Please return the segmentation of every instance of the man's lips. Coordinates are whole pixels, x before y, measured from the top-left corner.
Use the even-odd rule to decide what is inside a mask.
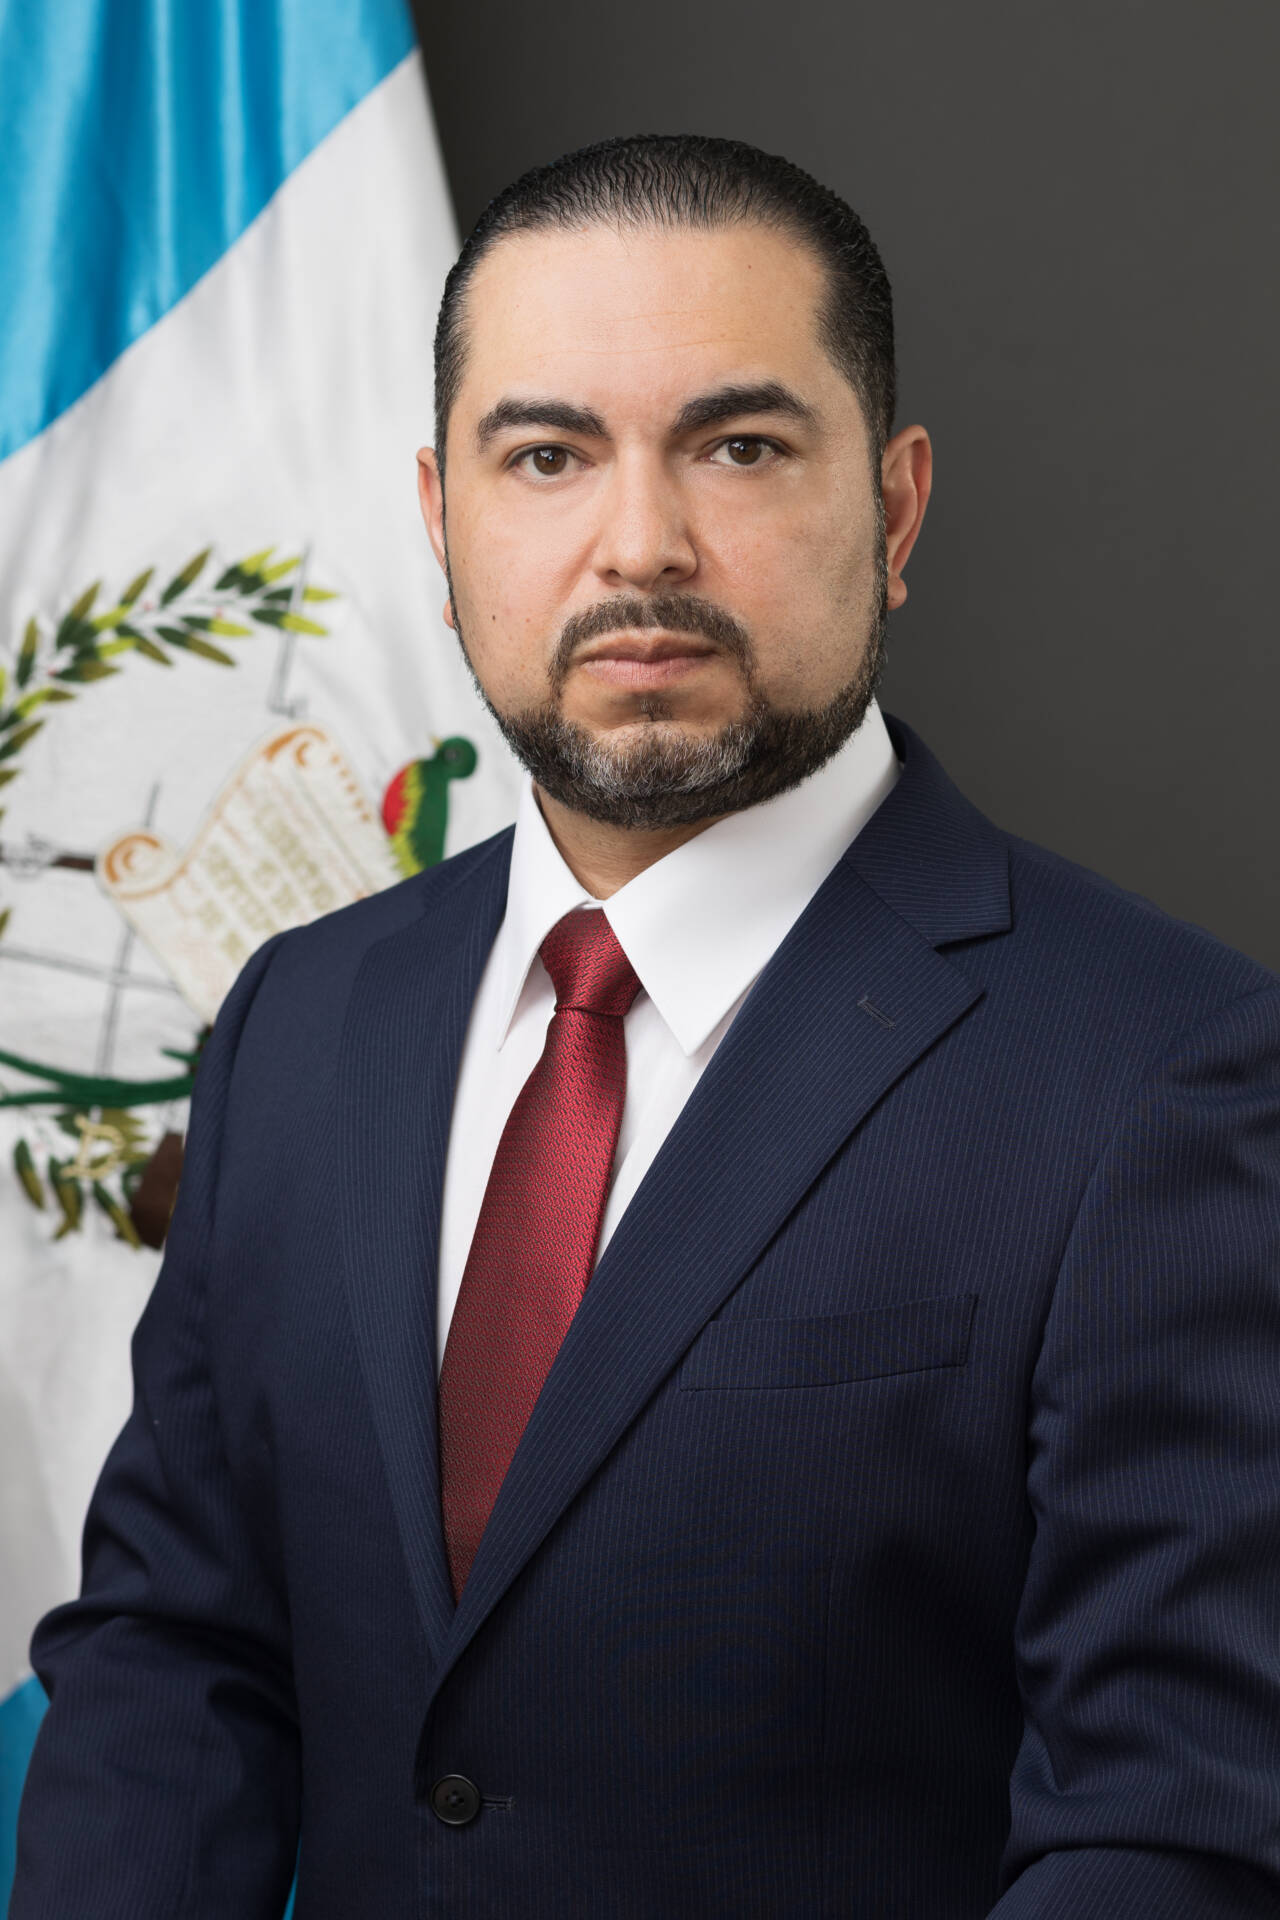
[[[580,657],[581,662],[588,663],[604,659],[618,659],[645,662],[661,661],[678,656],[703,656],[715,651],[710,642],[698,635],[662,633],[615,634],[588,646]]]
[[[586,669],[594,678],[615,686],[641,688],[667,684],[697,670],[706,661],[715,657],[717,651],[705,638],[690,634],[643,633],[614,635],[592,644],[579,655],[576,664]]]

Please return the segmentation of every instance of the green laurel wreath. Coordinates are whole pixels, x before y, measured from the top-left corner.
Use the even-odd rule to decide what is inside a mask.
[[[43,1179],[28,1141],[21,1139],[14,1146],[13,1165],[21,1188],[36,1209],[45,1209],[47,1194],[52,1194],[60,1213],[60,1223],[52,1237],[57,1241],[73,1231],[82,1231],[87,1197],[113,1222],[117,1237],[138,1249],[144,1244],[128,1209],[150,1155],[141,1124],[128,1109],[100,1108],[100,1121],[113,1127],[122,1139],[117,1192],[107,1180],[71,1173],[77,1156],[70,1153],[64,1158],[48,1154]],[[55,1116],[62,1128],[78,1144],[77,1114],[70,1109]]]
[[[11,672],[0,662],[0,789],[18,778],[20,755],[51,717],[40,710],[77,699],[77,689],[120,672],[124,656],[135,652],[158,666],[172,667],[182,653],[231,668],[238,660],[218,642],[247,639],[263,628],[325,638],[330,629],[297,609],[338,597],[326,588],[299,584],[300,554],[273,561],[274,546],[232,563],[213,581],[200,584],[214,549],[210,545],[192,557],[153,598],[145,597],[156,572],[151,566],[135,576],[113,604],[94,614],[103,582],[96,582],[79,596],[50,633],[38,617],[28,620]],[[41,1087],[0,1095],[0,1108],[45,1106],[72,1140],[79,1137],[78,1121],[94,1119],[113,1127],[123,1140],[116,1184],[68,1172],[77,1157],[47,1154],[43,1175],[29,1140],[19,1139],[13,1153],[13,1170],[26,1197],[41,1210],[51,1192],[62,1216],[54,1239],[81,1229],[90,1200],[113,1221],[118,1239],[142,1245],[127,1208],[149,1157],[135,1110],[189,1096],[203,1033],[190,1053],[169,1052],[186,1070],[166,1079],[139,1081],[76,1074],[0,1050],[0,1063],[46,1082]],[[9,927],[11,908],[0,909],[0,939]]]
[[[130,582],[113,606],[93,615],[102,583],[94,583],[73,603],[49,637],[37,617],[28,620],[12,672],[12,698],[5,705],[10,676],[0,664],[0,789],[18,777],[21,769],[13,763],[44,726],[48,716],[35,717],[43,707],[76,699],[75,686],[105,679],[121,671],[116,658],[134,651],[158,665],[172,667],[176,649],[222,666],[235,666],[235,658],[215,641],[248,638],[260,627],[324,637],[329,629],[295,609],[295,597],[308,604],[338,597],[328,589],[307,585],[297,597],[296,585],[284,584],[302,562],[300,554],[272,563],[270,547],[232,564],[209,586],[197,585],[213,551],[207,546],[184,565],[152,602],[142,600],[156,569],[147,568]],[[8,924],[10,909],[0,912],[0,937]]]

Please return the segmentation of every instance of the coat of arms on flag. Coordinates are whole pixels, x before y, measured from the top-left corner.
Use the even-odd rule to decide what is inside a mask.
[[[454,244],[452,217],[405,0],[266,0],[224,31],[224,5],[134,12],[123,0],[56,0],[0,18],[0,137],[21,191],[0,205],[6,312],[0,361],[0,1899],[11,1875],[14,1804],[41,1706],[25,1650],[38,1613],[77,1589],[79,1529],[93,1479],[129,1405],[128,1338],[153,1280],[180,1164],[187,1101],[204,1036],[243,959],[269,934],[397,881],[501,827],[512,814],[517,774],[438,613],[445,595],[416,513],[414,450],[431,435],[431,335]]]

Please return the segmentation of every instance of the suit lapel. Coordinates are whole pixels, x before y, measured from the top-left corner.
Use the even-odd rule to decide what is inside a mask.
[[[980,996],[980,989],[933,944],[978,937],[1009,926],[1007,852],[989,824],[963,800],[914,734],[893,722],[906,767],[898,785],[824,885],[758,981],[628,1208],[599,1265],[550,1373],[495,1504],[438,1664],[437,1686],[528,1559],[851,1132],[902,1075]]]
[[[472,1001],[505,907],[510,834],[486,851],[451,886],[428,886],[423,916],[370,947],[356,976],[340,1051],[337,1110],[343,1172],[341,1222],[350,1310],[407,1564],[428,1643],[436,1651],[446,1639],[455,1610],[441,1535],[438,1488],[435,1329],[435,1280],[444,1167],[455,1081]]]

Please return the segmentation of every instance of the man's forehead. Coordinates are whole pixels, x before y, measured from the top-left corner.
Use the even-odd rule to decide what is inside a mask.
[[[598,225],[569,233],[543,230],[504,238],[477,266],[466,304],[467,355],[462,387],[480,413],[514,380],[543,388],[588,382],[597,393],[633,382],[708,385],[730,368],[754,367],[793,379],[822,356],[814,319],[823,284],[822,268],[806,247],[788,237],[754,224],[722,229],[642,229],[630,232]]]

